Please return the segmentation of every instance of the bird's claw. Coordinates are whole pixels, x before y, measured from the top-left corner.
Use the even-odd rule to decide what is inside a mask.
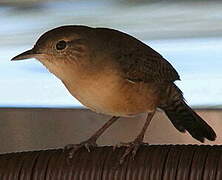
[[[76,151],[77,151],[82,148],[85,148],[89,153],[91,150],[91,148],[96,147],[98,146],[94,140],[88,139],[90,140],[87,140],[79,144],[69,144],[65,146],[64,150],[67,151],[68,151],[68,158],[71,159]]]
[[[131,157],[134,160],[136,154],[138,150],[141,145],[148,145],[148,143],[143,143],[143,142],[136,139],[135,141],[126,143],[122,143],[118,144],[115,146],[114,147],[114,151],[117,148],[122,147],[126,147],[124,154],[122,155],[119,162],[120,162],[120,166],[126,159],[128,155],[129,156],[131,154],[132,154]]]

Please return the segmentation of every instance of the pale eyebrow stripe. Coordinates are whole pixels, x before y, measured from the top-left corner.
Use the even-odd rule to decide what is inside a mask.
[[[67,41],[68,44],[72,44],[70,43],[75,44],[83,44],[84,39],[74,39],[76,40]]]

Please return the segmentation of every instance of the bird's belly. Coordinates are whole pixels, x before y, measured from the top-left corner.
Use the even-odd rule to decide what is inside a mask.
[[[152,111],[156,108],[159,101],[159,97],[156,91],[157,89],[154,84],[150,83],[146,83],[138,82],[134,83],[129,81],[122,77],[122,73],[117,68],[112,65],[97,64],[97,66],[84,66],[80,64],[76,64],[67,66],[65,62],[63,63],[60,62],[60,64],[50,63],[49,70],[54,73],[57,77],[61,79],[64,84],[71,94],[76,98],[84,105],[92,110],[97,112],[114,116],[128,116],[144,112]]]
[[[144,112],[152,111],[156,108],[158,99],[152,88],[149,88],[147,84],[141,83],[133,84],[127,81],[121,82],[113,82],[105,81],[101,82],[97,81],[92,82],[92,81],[87,83],[79,82],[77,85],[73,83],[64,83],[71,94],[76,98],[84,105],[90,109],[96,112],[114,116],[128,116]]]

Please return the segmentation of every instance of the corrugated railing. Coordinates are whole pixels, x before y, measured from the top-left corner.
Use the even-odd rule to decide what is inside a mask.
[[[47,150],[28,152],[24,152],[4,154],[0,155],[0,180],[64,180],[145,180],[222,180],[222,146],[208,146],[186,145],[152,145],[148,146],[142,146],[139,150],[134,160],[129,158],[119,167],[119,160],[124,151],[124,148],[117,148],[114,152],[112,147],[100,147],[93,149],[90,153],[83,149],[74,154],[73,159],[67,161],[67,154],[62,149],[52,150]]]

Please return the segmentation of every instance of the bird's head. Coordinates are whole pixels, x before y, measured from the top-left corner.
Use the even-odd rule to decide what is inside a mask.
[[[90,61],[92,60],[94,55],[93,46],[94,29],[86,26],[63,26],[51,30],[43,34],[37,41],[33,48],[18,55],[13,58],[12,57],[12,61],[21,60],[32,58],[36,58],[42,63],[51,71],[53,71],[52,66],[56,65],[60,66],[63,64],[68,64],[70,63],[80,65],[90,65]]]
[[[22,60],[31,58],[35,58],[48,68],[48,70],[54,74],[61,79],[64,79],[67,74],[80,72],[81,73],[76,75],[84,76],[84,72],[88,74],[98,71],[99,67],[99,63],[97,55],[101,52],[98,48],[101,48],[100,42],[96,42],[99,41],[95,32],[95,28],[84,26],[78,26],[74,25],[72,26],[64,26],[53,29],[45,33],[38,39],[33,48],[18,55],[11,59],[13,61]]]

